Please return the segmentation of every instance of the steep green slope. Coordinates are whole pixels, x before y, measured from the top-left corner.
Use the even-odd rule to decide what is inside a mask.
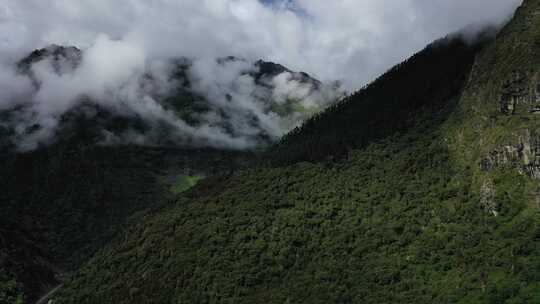
[[[25,295],[25,299],[30,302],[49,289],[60,283],[62,274],[67,271],[72,271],[114,236],[116,231],[130,220],[134,221],[140,214],[164,205],[174,197],[173,189],[184,176],[195,175],[227,174],[231,170],[242,167],[248,154],[210,150],[202,150],[151,148],[129,146],[119,147],[99,147],[69,143],[60,143],[48,149],[25,154],[3,156],[0,174],[2,211],[0,215],[0,282],[16,282],[15,287]],[[0,286],[0,304],[4,298],[1,294],[5,288]]]
[[[467,77],[476,53],[489,39],[489,30],[480,39],[475,45],[469,45],[458,37],[450,37],[437,41],[404,62],[396,66],[360,91],[354,93],[331,107],[326,111],[310,119],[300,127],[283,137],[279,145],[270,152],[269,158],[276,164],[288,164],[301,161],[317,161],[345,155],[352,149],[360,148],[375,140],[400,132],[404,132],[419,122],[419,113],[427,111],[436,112],[446,105],[451,98],[459,94]]]
[[[252,170],[226,181],[215,188],[208,184],[171,207],[130,230],[110,248],[100,253],[80,272],[60,295],[61,303],[262,303],[383,303],[476,302],[512,298],[518,303],[526,302],[540,286],[534,285],[539,273],[538,248],[533,235],[538,234],[538,215],[526,207],[527,197],[522,197],[529,185],[525,177],[514,174],[501,177],[502,185],[515,196],[510,200],[502,193],[498,198],[506,206],[499,217],[494,217],[479,207],[480,195],[471,186],[471,172],[457,172],[450,163],[448,153],[436,132],[430,132],[427,126],[408,136],[392,138],[352,154],[347,162],[330,166],[304,163],[285,168]]]
[[[66,273],[75,270],[113,237],[118,230],[131,221],[135,222],[138,217],[171,201],[176,193],[187,190],[199,180],[190,180],[188,185],[180,183],[185,177],[228,174],[247,165],[253,153],[209,149],[167,148],[131,146],[98,146],[94,143],[101,131],[96,125],[107,126],[106,121],[118,126],[134,122],[128,120],[112,119],[106,114],[100,119],[81,119],[75,111],[66,118],[58,141],[53,146],[26,153],[0,152],[0,203],[2,207],[0,214],[0,303],[12,303],[16,297],[22,297],[26,303],[31,303],[62,281]]]
[[[36,119],[26,126],[23,121],[37,113],[31,113],[32,103],[18,105],[0,112],[0,203],[2,209],[0,216],[0,303],[10,303],[21,300],[30,303],[62,282],[66,273],[72,271],[111,239],[120,228],[143,214],[164,205],[177,194],[186,191],[206,176],[229,174],[252,163],[253,153],[204,148],[193,148],[191,140],[186,134],[180,134],[169,122],[149,119],[133,113],[126,106],[120,111],[108,107],[105,101],[97,102],[88,97],[81,97],[79,102],[56,118],[59,126],[54,131],[54,138],[38,143],[38,149],[30,152],[15,152],[18,143],[40,131],[41,127]],[[161,105],[191,125],[199,125],[205,113],[212,110],[212,102],[195,93],[187,77],[191,61],[184,58],[171,61],[171,81],[175,86],[165,95],[155,94]],[[33,52],[19,62],[16,67],[18,74],[28,76],[37,91],[43,83],[33,69],[33,64],[49,62],[52,69],[57,75],[70,75],[83,63],[84,52],[76,48],[53,45]],[[250,76],[268,93],[261,102],[272,104],[273,77],[285,72],[294,80],[303,83],[315,92],[323,85],[305,73],[293,72],[278,64],[260,61],[254,64]],[[144,137],[143,146],[127,145],[122,136],[137,137],[132,134]],[[300,120],[310,114],[284,109],[280,115]],[[154,75],[148,73],[144,79],[151,88],[153,83]],[[261,132],[261,142],[267,144],[272,140]],[[298,100],[284,105],[298,106],[302,101]],[[243,61],[235,58],[226,58],[230,61]]]
[[[276,167],[262,167],[238,173],[228,178],[208,180],[178,198],[177,203],[146,217],[99,253],[69,281],[56,297],[55,303],[441,303],[540,303],[540,194],[539,179],[540,132],[536,106],[540,106],[540,61],[540,0],[528,0],[494,41],[479,49],[455,41],[430,47],[291,135],[269,156]]]

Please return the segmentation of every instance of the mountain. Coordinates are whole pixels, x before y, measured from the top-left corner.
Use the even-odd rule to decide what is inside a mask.
[[[171,121],[133,112],[126,104],[120,104],[120,109],[103,100],[97,100],[92,96],[81,95],[73,105],[54,117],[58,122],[52,137],[40,142],[31,150],[19,149],[20,143],[45,129],[37,118],[41,114],[34,111],[35,103],[29,101],[0,112],[0,160],[3,164],[0,170],[0,200],[3,209],[0,215],[0,303],[32,303],[62,282],[69,273],[75,270],[123,229],[137,222],[146,214],[156,212],[169,204],[177,194],[188,190],[203,179],[216,182],[257,161],[258,157],[251,150],[243,151],[228,147],[216,148],[178,131]],[[189,74],[194,62],[186,58],[178,58],[167,62],[171,87],[165,94],[157,89],[160,84],[157,75],[147,72],[139,80],[158,105],[173,114],[174,119],[185,121],[187,126],[195,127],[204,123],[204,115],[216,112],[223,116],[218,121],[231,137],[236,130],[227,126],[233,122],[224,109],[218,109],[213,102],[196,91]],[[84,63],[85,53],[77,48],[53,45],[33,52],[18,62],[16,68],[18,73],[29,78],[36,94],[48,83],[36,65],[48,66],[57,77],[73,77]],[[256,87],[261,90],[260,100],[269,111],[278,104],[273,99],[274,78],[286,73],[286,80],[303,82],[311,95],[324,85],[304,73],[294,72],[278,64],[261,61],[252,64],[240,59],[228,58],[228,62],[241,62],[254,67],[241,73],[254,79]],[[283,110],[280,115],[294,117],[296,124],[310,114],[296,111],[302,100],[291,100],[279,104]],[[253,121],[258,145],[253,148],[261,149],[275,140]],[[21,131],[19,126],[29,117],[31,122]],[[228,64],[216,59],[216,65]]]
[[[55,303],[431,303],[540,303],[540,216],[538,170],[539,121],[537,115],[540,67],[540,0],[526,0],[508,25],[493,39],[482,39],[471,45],[457,36],[437,41],[364,88],[311,120],[285,137],[258,166],[215,181],[203,181],[162,209],[139,219],[77,271],[53,297]]]
[[[0,134],[4,134],[0,143],[4,150],[30,150],[48,145],[52,142],[63,139],[66,134],[81,134],[81,129],[72,130],[75,118],[79,128],[83,122],[91,128],[83,130],[92,142],[111,144],[142,144],[152,146],[234,148],[258,148],[272,144],[285,132],[291,129],[336,100],[342,95],[340,88],[334,85],[326,85],[305,73],[292,71],[279,64],[260,60],[253,63],[240,58],[232,57],[219,58],[212,62],[180,57],[160,62],[147,62],[143,71],[117,84],[107,84],[106,76],[101,75],[105,84],[98,82],[94,83],[84,74],[96,68],[90,51],[82,51],[74,47],[52,45],[47,48],[36,50],[18,62],[16,67],[18,74],[31,79],[34,92],[29,92],[28,100],[0,112]],[[73,96],[69,99],[54,91],[65,90]],[[41,99],[60,99],[49,106]]]
[[[33,73],[31,69],[33,64],[46,60],[50,60],[55,71],[60,74],[68,72],[68,68],[71,70],[76,68],[80,63],[82,59],[82,54],[81,50],[75,47],[68,47],[56,45],[51,45],[45,48],[35,50],[17,63],[17,68],[20,73],[25,74]]]
[[[117,231],[143,214],[164,206],[179,192],[187,190],[197,181],[205,177],[212,179],[229,174],[249,164],[249,159],[254,157],[251,153],[206,149],[192,149],[128,146],[94,146],[68,142],[58,144],[43,150],[1,157],[3,166],[0,170],[1,194],[3,211],[0,215],[0,273],[18,283],[13,287],[25,294],[25,299],[30,303],[40,295],[61,282],[65,274],[75,269],[114,236]]]

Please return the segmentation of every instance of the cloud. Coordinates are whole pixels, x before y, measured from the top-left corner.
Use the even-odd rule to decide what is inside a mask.
[[[114,40],[105,35],[99,35],[93,44],[79,55],[67,53],[74,51],[53,46],[47,49],[50,54],[61,54],[43,57],[30,65],[28,77],[12,73],[4,75],[6,85],[14,84],[1,101],[4,109],[12,110],[11,120],[2,124],[15,133],[12,140],[20,151],[32,150],[43,144],[48,144],[54,140],[66,113],[80,108],[83,104],[92,103],[117,116],[144,121],[147,125],[144,130],[131,128],[119,130],[103,129],[103,144],[132,144],[160,145],[165,140],[180,145],[241,149],[253,148],[275,140],[307,118],[307,109],[314,112],[322,109],[342,94],[338,88],[323,85],[312,79],[303,84],[294,79],[295,73],[278,71],[277,75],[268,75],[261,73],[256,63],[234,58],[188,58],[149,59],[143,48],[132,41]],[[297,108],[277,110],[276,105],[286,103]],[[84,113],[92,120],[98,114],[95,110]],[[183,105],[179,99],[193,97],[189,105]],[[197,103],[204,108],[197,110],[192,108]],[[183,62],[185,66],[180,68],[175,62]],[[174,76],[177,68],[183,76]],[[95,129],[104,127],[96,123]],[[174,98],[170,103],[167,98]],[[187,111],[188,117],[182,116]]]
[[[467,26],[467,35],[473,38],[475,30],[489,24],[498,25],[508,19],[522,0],[402,0],[342,0],[338,1],[314,0],[259,1],[255,0],[119,0],[115,1],[103,0],[3,0],[0,4],[0,110],[24,104],[16,120],[15,132],[21,149],[31,149],[53,137],[62,114],[88,99],[118,113],[143,117],[173,126],[178,136],[191,144],[243,148],[256,146],[261,138],[275,139],[299,123],[311,113],[324,107],[340,93],[327,83],[339,79],[349,91],[359,88],[389,68],[436,39]],[[182,56],[194,59],[187,75],[192,86],[190,93],[208,100],[210,109],[193,118],[198,124],[188,123],[157,99],[178,86],[170,78],[171,69],[170,60]],[[49,61],[41,61],[32,66],[33,73],[40,82],[39,90],[33,90],[29,79],[12,72],[14,63],[30,51],[50,44],[73,45],[85,50],[83,59],[75,70],[70,71],[68,62],[60,74]],[[323,81],[319,88],[296,79],[293,74],[286,72],[258,83],[252,75],[258,68],[252,63],[259,59],[278,62],[294,70],[305,71]],[[110,142],[132,141],[140,142],[148,139],[148,135],[136,130],[128,130],[122,134],[106,133]],[[215,59],[230,55],[246,59],[219,63]],[[39,130],[27,133],[38,124]],[[271,97],[275,103],[264,102]],[[146,79],[149,73],[154,81]]]
[[[30,80],[26,77],[21,76],[16,74],[13,68],[9,66],[0,66],[0,111],[8,109],[13,106],[29,98],[29,94],[32,90],[32,84]]]
[[[284,64],[295,70],[305,71],[325,81],[343,79],[348,89],[357,88],[433,40],[471,24],[499,23],[511,15],[522,0],[402,0],[343,0],[337,1],[313,0],[275,1],[270,5],[254,0],[190,0],[176,1],[156,0],[152,1],[140,0],[53,0],[44,2],[39,0],[4,0],[0,6],[0,49],[4,56],[13,57],[29,50],[53,43],[67,45],[74,45],[84,48],[93,44],[99,35],[106,34],[112,38],[139,44],[150,58],[163,58],[182,55],[189,57],[199,56],[212,57],[231,55],[251,59],[266,59]]]

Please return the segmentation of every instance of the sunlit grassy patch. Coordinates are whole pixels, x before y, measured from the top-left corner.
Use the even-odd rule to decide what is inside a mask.
[[[170,190],[175,194],[179,194],[188,190],[195,186],[200,180],[204,179],[204,176],[198,175],[191,176],[187,175],[182,175],[177,178],[177,179],[175,183],[171,186]]]

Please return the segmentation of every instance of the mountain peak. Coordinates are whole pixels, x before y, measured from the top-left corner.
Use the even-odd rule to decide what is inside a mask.
[[[537,242],[540,232],[540,80],[540,24],[537,0],[525,2],[514,18],[493,40],[491,34],[468,37],[460,34],[438,40],[351,95],[313,117],[283,138],[282,142],[251,159],[257,166],[243,171],[224,151],[203,155],[200,150],[154,149],[137,146],[82,147],[78,143],[52,146],[4,163],[0,183],[6,186],[0,195],[8,199],[0,216],[0,241],[8,245],[0,248],[0,281],[5,268],[20,281],[44,285],[30,293],[31,299],[58,282],[38,273],[54,273],[35,268],[49,259],[28,258],[18,252],[34,252],[33,246],[21,251],[10,250],[41,239],[39,258],[50,252],[63,260],[82,252],[75,268],[87,261],[50,299],[55,303],[427,303],[536,303],[540,298],[540,247]],[[239,138],[245,129],[253,133],[284,113],[295,119],[310,103],[297,103],[298,95],[279,96],[284,90],[272,91],[273,86],[296,87],[308,93],[314,86],[301,84],[301,79],[311,79],[307,73],[294,72],[282,65],[261,60],[253,63],[231,56],[202,63],[201,71],[191,71],[199,77],[205,72],[220,80],[212,95],[203,95],[215,87],[210,83],[184,85],[152,109],[165,109],[192,125],[181,124],[179,130],[201,127],[205,134],[218,128],[217,136]],[[128,127],[132,131],[142,129],[102,112],[88,122],[88,114],[101,111],[91,105],[63,120],[75,130],[111,124],[107,131]],[[190,77],[188,69],[198,63],[179,60],[177,78]],[[57,47],[33,54],[38,62],[44,55],[64,57]],[[210,176],[198,184],[201,165]],[[5,285],[13,293],[13,282],[0,286],[0,303]],[[147,87],[154,80],[151,75],[144,78]],[[89,252],[101,249],[89,262]],[[231,83],[222,74],[234,74]],[[268,103],[266,97],[277,97],[277,101]],[[237,125],[249,126],[235,133]],[[120,231],[111,243],[112,231]]]
[[[340,88],[324,86],[317,80],[302,72],[295,72],[277,63],[262,61],[252,62],[233,56],[210,59],[217,73],[222,73],[218,80],[205,69],[197,69],[207,63],[185,57],[176,57],[158,62],[159,68],[153,69],[154,61],[146,62],[145,71],[136,71],[125,79],[138,93],[133,95],[116,94],[124,88],[108,87],[106,76],[90,90],[86,89],[86,83],[104,75],[81,75],[88,70],[78,69],[86,52],[74,47],[52,45],[34,51],[19,61],[18,71],[32,80],[35,91],[51,93],[64,89],[72,93],[63,101],[60,109],[55,108],[53,114],[47,113],[48,103],[55,104],[46,96],[41,96],[40,107],[24,107],[19,111],[10,112],[11,121],[17,121],[17,126],[27,123],[25,130],[13,141],[22,142],[52,125],[51,130],[47,129],[45,138],[39,138],[37,144],[33,141],[20,150],[30,150],[56,140],[60,134],[72,134],[76,138],[83,138],[78,133],[95,135],[86,137],[100,142],[102,136],[106,142],[117,144],[134,140],[138,144],[147,143],[152,145],[205,146],[234,149],[244,149],[270,145],[285,133],[342,96]],[[31,67],[42,62],[49,65],[56,74],[69,76],[57,79],[46,73],[38,73]],[[153,103],[158,114],[141,111],[149,101]],[[85,79],[84,83],[78,83],[73,93],[72,79]],[[56,87],[48,90],[50,76],[54,78]],[[37,110],[45,113],[43,118],[40,112],[25,116],[19,114]],[[6,126],[12,134],[15,127],[14,123]],[[240,70],[228,64],[241,63]],[[41,124],[52,119],[56,124]],[[198,130],[207,126],[212,132]],[[62,132],[66,126],[72,131]],[[27,119],[35,114],[38,119]],[[248,82],[242,83],[246,78],[251,78]],[[104,92],[95,94],[96,89]],[[286,73],[285,77],[276,77]]]
[[[47,58],[52,58],[57,61],[59,58],[74,59],[79,59],[82,55],[82,51],[76,47],[72,46],[63,46],[52,44],[46,47],[32,51],[29,55],[21,60],[19,64],[22,65],[30,65],[37,62]]]
[[[32,51],[29,55],[20,60],[17,64],[17,68],[22,74],[30,73],[31,67],[34,64],[44,60],[50,60],[56,73],[61,74],[64,68],[64,63],[67,63],[70,69],[76,68],[80,63],[82,59],[82,51],[76,47],[72,46],[63,46],[52,44],[46,47]]]

